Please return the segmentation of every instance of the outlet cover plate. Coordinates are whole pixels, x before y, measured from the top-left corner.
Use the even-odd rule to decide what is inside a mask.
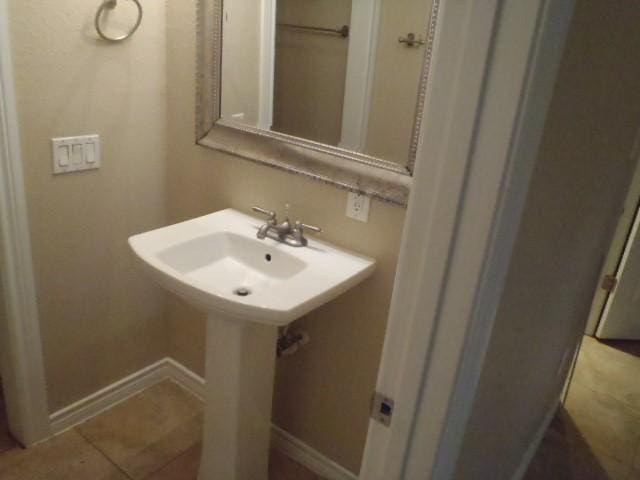
[[[352,192],[349,192],[347,202],[346,216],[353,219],[366,223],[368,221],[370,206],[370,199],[368,196]]]

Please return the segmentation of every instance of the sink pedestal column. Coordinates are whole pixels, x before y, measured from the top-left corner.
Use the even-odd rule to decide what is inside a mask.
[[[229,318],[223,314],[211,313],[207,321],[206,356],[205,418],[203,448],[199,480],[267,480],[271,424],[272,401],[276,356],[277,327]]]

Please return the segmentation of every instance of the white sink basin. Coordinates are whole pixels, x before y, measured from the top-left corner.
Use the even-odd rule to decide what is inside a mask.
[[[310,239],[307,247],[295,248],[270,239],[260,240],[256,238],[257,229],[265,222],[231,209],[227,209],[205,216],[131,237],[129,241],[134,251],[157,281],[166,288],[205,309],[218,311],[246,320],[280,326],[285,325],[338,296],[371,275],[375,267],[374,260]]]
[[[208,312],[204,438],[199,480],[267,480],[273,389],[278,329],[348,290],[372,274],[375,266],[374,260],[310,239],[308,246],[297,248],[270,239],[260,240],[256,238],[257,230],[265,222],[229,209],[209,215],[131,237],[129,243],[146,268],[160,284]]]

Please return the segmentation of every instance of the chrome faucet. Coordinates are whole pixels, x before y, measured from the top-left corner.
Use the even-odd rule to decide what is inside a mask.
[[[276,212],[255,206],[251,208],[253,211],[267,216],[267,222],[259,228],[257,234],[257,239],[262,239],[269,238],[286,244],[295,247],[302,247],[308,245],[308,241],[304,234],[306,230],[318,233],[322,232],[321,228],[295,221],[293,224],[288,218],[278,224]]]

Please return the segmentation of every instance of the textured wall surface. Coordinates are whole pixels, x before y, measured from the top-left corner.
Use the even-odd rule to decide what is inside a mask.
[[[166,51],[166,28],[164,2],[158,1],[146,9],[143,25],[131,41],[115,45],[97,39],[92,22],[98,2],[63,0],[52,2],[30,2],[11,0],[10,5],[12,42],[27,192],[50,409],[57,410],[163,357],[167,349],[163,294],[136,267],[126,242],[129,235],[156,227],[165,223]],[[53,177],[50,137],[98,133],[102,135],[102,169]],[[121,2],[120,15],[112,16],[109,25],[123,28],[131,19],[125,2]]]
[[[359,469],[368,423],[369,400],[377,374],[405,210],[375,201],[367,225],[344,217],[347,192],[195,146],[195,2],[173,2],[148,4],[141,28],[130,41],[115,45],[98,40],[92,27],[96,3],[70,0],[51,3],[10,1],[13,48],[30,217],[50,407],[57,410],[169,354],[201,374],[204,357],[204,316],[173,296],[169,299],[138,269],[125,241],[132,234],[230,206],[247,212],[254,203],[280,210],[288,202],[293,216],[325,228],[324,239],[378,259],[378,271],[365,283],[296,323],[309,332],[313,341],[296,355],[278,362],[274,419],[282,427],[354,472]],[[102,137],[103,166],[99,171],[52,176],[50,137],[97,133]],[[110,24],[124,27],[130,20],[123,1],[123,15],[110,18]]]
[[[640,115],[640,92],[637,87],[640,70],[638,25],[640,21],[640,5],[636,2],[618,2],[613,10],[607,3],[579,0],[559,76],[507,280],[464,443],[456,477],[461,480],[478,479],[505,480],[511,478],[546,414],[558,402],[569,364],[561,362],[566,351],[571,351],[584,331],[603,256],[606,252],[635,164],[631,154]]]
[[[325,228],[322,238],[376,258],[379,263],[377,273],[364,284],[297,322],[294,327],[307,329],[312,342],[293,357],[279,361],[275,399],[275,420],[280,426],[351,470],[358,471],[365,440],[368,418],[369,400],[375,384],[393,282],[399,242],[404,219],[404,209],[373,201],[370,222],[363,224],[345,217],[346,193],[333,187],[228,156],[194,145],[195,21],[194,2],[169,2],[168,7],[168,82],[170,143],[168,153],[169,221],[176,221],[228,207],[246,211],[256,204],[281,211],[285,203],[291,203],[292,216]],[[201,374],[203,367],[204,318],[179,300],[171,302],[169,333],[171,355]]]

